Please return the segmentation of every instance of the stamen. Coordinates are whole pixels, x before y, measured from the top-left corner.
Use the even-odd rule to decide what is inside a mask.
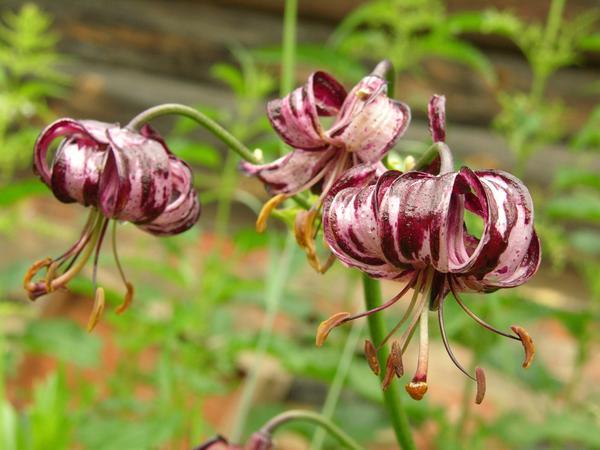
[[[449,285],[452,293],[454,297],[457,302],[466,313],[475,321],[480,325],[485,328],[495,333],[503,336],[509,338],[516,340],[521,340],[520,336],[516,336],[502,331],[494,327],[486,322],[480,318],[471,310],[467,307],[458,294],[458,291],[455,286],[452,277],[449,277]]]
[[[120,306],[116,308],[116,313],[121,314],[127,310],[131,304],[134,294],[134,288],[132,284],[128,281],[126,277],[119,258],[117,249],[116,240],[117,242],[116,235],[117,222],[113,220],[112,233],[112,248],[114,259],[116,263],[118,270],[122,280],[126,287],[127,291],[123,302]]]
[[[532,339],[525,329],[519,326],[511,326],[511,328],[519,337],[524,349],[525,353],[525,357],[521,367],[528,368],[532,361],[535,354],[535,347]]]
[[[379,343],[378,349],[382,348],[389,340],[400,328],[406,321],[410,316],[411,313],[414,308],[417,298],[418,298],[421,286],[421,272],[417,272],[413,278],[407,284],[401,293],[396,297],[389,301],[390,305],[394,303],[402,297],[410,287],[416,278],[416,281],[410,303],[407,309],[399,321],[394,327],[386,336],[380,344]]]
[[[257,232],[261,233],[265,231],[267,225],[267,221],[271,213],[275,208],[286,200],[288,196],[284,194],[278,194],[267,201],[263,206],[258,216],[256,223],[256,228]]]
[[[445,324],[443,312],[444,300],[446,299],[442,299],[439,306],[438,311],[438,321],[440,329],[442,340],[448,355],[456,367],[468,377],[474,381],[477,381],[476,378],[469,374],[467,370],[463,367],[455,356],[448,341],[446,332],[445,328]]]
[[[70,252],[75,251],[77,252],[68,268],[59,276],[54,278],[56,272],[62,262],[48,258],[38,261],[29,269],[24,278],[24,287],[28,292],[29,298],[33,300],[38,297],[44,295],[65,285],[75,276],[79,273],[90,257],[96,245],[104,218],[95,214],[96,221],[84,238],[79,240],[76,246],[74,246]],[[50,272],[43,281],[35,283],[32,280],[39,270],[44,267],[49,267]],[[58,263],[55,267],[50,268],[54,261]],[[70,256],[66,254],[60,257],[64,260],[65,256]],[[77,257],[81,254],[81,258]]]
[[[375,375],[379,375],[380,371],[380,366],[379,361],[377,357],[377,351],[374,345],[371,341],[367,339],[364,345],[364,350],[369,366]]]
[[[104,310],[105,306],[105,299],[104,290],[101,286],[95,290],[95,298],[93,308],[88,321],[87,327],[87,331],[89,332],[93,331],[99,320]]]
[[[475,403],[477,404],[481,404],[484,398],[486,391],[486,380],[485,373],[482,368],[478,367],[475,370],[476,374],[477,388]]]
[[[96,289],[97,269],[99,258],[100,251],[102,246],[105,234],[108,225],[109,219],[104,219],[101,226],[99,237],[96,244],[93,265],[92,281],[94,289]]]
[[[317,347],[321,347],[327,338],[331,330],[336,327],[352,314],[348,312],[338,312],[332,316],[328,319],[324,321],[319,325],[316,336],[316,343]]]
[[[59,268],[59,264],[57,261],[53,261],[48,267],[45,278],[45,284],[47,292],[49,293],[53,291],[52,282],[56,277],[56,273],[58,268]]]
[[[416,400],[421,400],[427,391],[428,387],[427,382],[427,377],[429,353],[428,319],[429,312],[427,308],[423,308],[420,315],[420,339],[418,363],[416,371],[411,381],[405,388],[411,397]]]
[[[395,372],[391,358],[391,354],[389,354],[386,363],[386,369],[383,381],[382,382],[382,388],[384,391],[387,390],[394,378]]]
[[[42,268],[47,267],[53,262],[52,258],[48,257],[41,260],[35,261],[25,274],[23,281],[23,286],[25,290],[29,291],[33,291],[35,288],[35,284],[31,282],[33,278]]]

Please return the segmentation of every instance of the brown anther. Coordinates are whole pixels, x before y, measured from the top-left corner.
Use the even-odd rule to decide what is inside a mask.
[[[133,299],[134,293],[134,289],[133,285],[129,282],[127,282],[126,285],[127,291],[122,304],[116,308],[115,312],[118,314],[121,314],[127,310],[131,304]]]
[[[395,373],[398,378],[402,377],[404,373],[403,363],[402,358],[402,352],[400,343],[398,341],[394,341],[391,346],[391,350],[389,359],[391,362]]]
[[[369,339],[365,340],[364,349],[365,355],[369,366],[375,375],[379,375],[380,371],[380,366],[379,361],[377,357],[377,352],[375,347]]]
[[[387,357],[386,364],[386,368],[383,381],[382,382],[382,388],[384,391],[387,390],[393,380],[395,375],[395,371],[393,363],[391,354]]]
[[[316,336],[316,344],[319,348],[322,346],[329,334],[331,330],[339,325],[352,315],[347,312],[340,312],[335,314],[328,319],[324,321],[319,325]]]
[[[522,365],[523,368],[527,368],[530,366],[535,354],[535,347],[532,339],[525,329],[519,326],[511,326],[512,331],[519,337],[524,349],[525,355]]]
[[[415,400],[421,400],[424,396],[428,389],[427,381],[414,381],[414,380],[405,386],[405,388],[409,395]]]
[[[87,327],[87,331],[90,332],[94,329],[103,313],[105,306],[105,301],[104,288],[100,287],[96,289],[94,303],[93,308],[88,321]]]
[[[301,211],[296,216],[294,227],[294,232],[297,243],[306,253],[309,264],[319,273],[325,273],[331,266],[335,260],[334,256],[331,254],[325,264],[321,265],[316,252],[315,239],[316,231],[314,224],[317,216],[319,212],[319,208],[312,208],[307,211]]]
[[[58,268],[59,265],[57,261],[51,263],[48,267],[45,278],[45,283],[46,289],[48,293],[52,292],[54,289],[52,285],[52,281],[56,278],[56,272]]]
[[[29,291],[33,288],[30,285],[32,279],[42,268],[50,266],[53,262],[52,258],[48,257],[47,258],[34,262],[32,266],[28,270],[25,275],[23,279],[23,286],[25,290]]]
[[[478,367],[475,370],[476,379],[477,387],[475,403],[477,404],[481,404],[484,398],[486,391],[486,380],[485,373],[482,368]]]
[[[260,212],[256,221],[256,230],[260,233],[265,231],[267,225],[267,221],[272,212],[275,208],[286,200],[288,196],[284,194],[278,194],[267,201],[263,206]]]
[[[364,101],[371,97],[372,93],[370,90],[366,89],[362,88],[364,89],[359,89],[356,93],[357,98]]]

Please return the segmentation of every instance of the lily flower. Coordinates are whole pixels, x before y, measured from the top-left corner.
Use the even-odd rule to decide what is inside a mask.
[[[273,447],[272,439],[270,435],[259,431],[252,434],[248,441],[245,445],[238,445],[230,443],[225,437],[219,435],[206,441],[193,449],[194,450],[271,450]]]
[[[383,385],[385,389],[394,377],[403,374],[402,355],[418,326],[420,346],[416,373],[405,388],[414,399],[421,399],[427,390],[428,342],[428,310],[436,311],[443,342],[450,357],[459,369],[476,382],[478,387],[476,403],[482,402],[485,391],[485,373],[479,368],[472,375],[458,362],[448,342],[445,331],[443,309],[445,299],[450,292],[461,308],[478,324],[498,334],[521,342],[525,351],[524,368],[529,366],[534,354],[533,341],[523,328],[513,325],[511,333],[498,330],[476,315],[461,297],[462,292],[485,293],[521,285],[535,275],[540,263],[540,243],[535,231],[532,199],[524,183],[508,173],[498,170],[473,171],[465,167],[452,173],[449,151],[441,140],[445,135],[443,120],[443,97],[435,96],[430,105],[430,124],[434,138],[442,150],[441,173],[389,171],[378,177],[372,167],[359,166],[346,173],[332,188],[324,204],[323,225],[325,239],[332,251],[345,265],[357,268],[373,277],[406,282],[400,293],[378,308],[357,314],[339,313],[322,323],[317,334],[317,344],[321,345],[333,328],[347,322],[391,307],[413,288],[413,295],[407,310],[394,329],[377,347],[369,341],[365,346],[367,358],[374,372],[380,371],[376,354],[403,325],[407,324],[401,339],[393,342]],[[473,234],[468,229],[464,218],[467,211],[479,217],[484,225],[480,234]]]
[[[176,235],[192,227],[199,218],[200,206],[193,184],[191,167],[170,152],[163,139],[147,125],[138,132],[112,124],[88,120],[76,120],[66,118],[55,121],[40,133],[34,148],[34,170],[59,201],[66,203],[76,202],[91,207],[88,219],[78,240],[62,256],[36,261],[24,277],[24,286],[31,300],[63,287],[77,275],[94,253],[93,282],[95,287],[99,254],[109,222],[113,220],[113,251],[119,272],[127,290],[124,303],[116,312],[121,313],[129,306],[133,296],[133,286],[127,280],[118,258],[115,235],[117,221],[132,222],[145,231],[158,236]],[[95,304],[88,328],[94,327],[104,308],[104,290],[99,288],[95,290]],[[63,137],[49,165],[47,159],[51,143],[58,137]],[[43,280],[34,281],[35,274],[46,267],[46,275]]]
[[[321,193],[319,199],[308,212],[298,215],[296,223],[296,233],[299,243],[309,254],[309,259],[315,266],[314,237],[316,231],[313,226],[324,198],[335,181],[350,168],[359,164],[377,165],[381,171],[386,170],[380,162],[405,131],[410,121],[410,110],[408,106],[387,97],[387,84],[383,73],[390,63],[384,62],[377,67],[372,74],[365,77],[348,93],[340,83],[327,73],[319,71],[310,75],[306,84],[296,89],[285,97],[268,102],[267,112],[270,122],[283,141],[293,148],[291,152],[271,163],[260,165],[243,162],[240,168],[247,174],[257,176],[274,197],[266,203],[257,220],[257,229],[264,230],[266,221],[272,210],[289,197],[312,187]],[[333,117],[332,125],[327,129],[321,121],[322,117]]]

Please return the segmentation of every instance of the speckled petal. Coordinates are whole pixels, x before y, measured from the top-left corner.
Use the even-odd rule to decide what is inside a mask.
[[[293,148],[311,151],[326,150],[328,146],[327,142],[323,139],[324,133],[318,116],[331,116],[336,114],[341,107],[346,97],[346,92],[343,86],[336,81],[332,76],[324,72],[314,72],[309,78],[306,85],[296,89],[282,99],[274,100],[268,103],[267,112],[273,127],[285,142]]]
[[[63,118],[52,123],[41,132],[34,145],[34,172],[39,175],[43,182],[52,189],[52,171],[47,162],[47,155],[51,144],[57,137],[64,137],[68,140],[63,142],[63,146],[70,144],[75,145],[83,152],[88,154],[83,160],[90,160],[88,155],[93,151],[103,151],[107,143],[105,131],[110,128],[118,128],[118,125],[88,120],[77,121],[69,118]],[[71,192],[70,196],[67,193],[62,201],[73,201],[83,196],[73,194],[77,188],[74,184],[68,188],[64,186],[57,186],[58,191]],[[90,170],[86,170],[79,165],[76,171],[80,175],[74,174],[69,174],[70,183],[79,183],[82,187],[84,179],[75,180],[79,177],[90,173]],[[74,157],[76,149],[71,147],[69,154]]]
[[[189,166],[178,158],[172,156],[170,159],[170,168],[172,185],[171,200],[163,213],[147,224],[139,225],[140,228],[152,234],[162,236],[179,234],[191,228],[197,221],[200,215],[201,210],[196,191],[193,186],[193,177],[192,172]]]
[[[99,180],[107,153],[104,149],[99,150],[97,146],[89,146],[77,139],[72,138],[62,142],[58,149],[53,160],[51,174],[51,188],[56,198],[61,201],[67,203],[75,201],[86,206],[90,205],[97,206]]]
[[[373,166],[361,165],[349,170],[334,186],[326,199],[323,209],[323,227],[325,239],[331,250],[345,265],[357,268],[376,278],[396,279],[401,278],[411,271],[411,267],[406,267],[408,273],[400,273],[398,269],[386,261],[382,248],[381,236],[378,232],[378,217],[374,206],[377,193],[375,182],[375,170]]]
[[[378,162],[404,133],[409,125],[411,115],[409,107],[403,103],[387,98],[387,82],[378,76],[368,76],[355,86],[348,96],[338,119],[334,125],[327,133],[332,142],[336,143],[347,151],[357,154],[362,162],[371,163]]]
[[[100,179],[99,196],[99,208],[106,217],[140,223],[151,221],[163,212],[170,200],[172,184],[169,178],[169,156],[160,142],[146,137],[127,129],[108,129],[107,134],[110,146],[103,172]]]
[[[293,195],[311,187],[323,178],[325,171],[330,170],[341,155],[340,150],[335,148],[329,148],[322,152],[313,152],[301,150],[295,150],[271,163],[263,165],[256,165],[245,162],[240,163],[241,170],[249,175],[255,175],[264,183],[271,194],[280,194]]]
[[[479,257],[473,267],[472,273],[488,288],[502,288],[516,286],[522,284],[535,274],[539,265],[541,257],[539,239],[535,233],[533,224],[534,218],[532,199],[525,185],[517,178],[505,172],[492,170],[474,172],[484,187],[490,206],[489,230],[485,235],[485,241]]]

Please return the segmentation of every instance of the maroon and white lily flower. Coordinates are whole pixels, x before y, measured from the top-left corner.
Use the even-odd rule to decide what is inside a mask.
[[[405,131],[410,121],[410,108],[403,103],[387,97],[387,81],[376,67],[375,73],[365,77],[348,93],[341,84],[324,71],[311,74],[306,84],[298,88],[283,98],[269,102],[267,110],[272,126],[286,144],[292,147],[292,151],[274,162],[262,165],[256,165],[245,162],[241,164],[241,169],[247,174],[257,176],[265,185],[268,191],[275,195],[264,207],[257,222],[257,229],[262,230],[271,211],[288,197],[318,185],[321,195],[319,200],[306,215],[298,217],[296,234],[301,245],[306,244],[310,254],[312,239],[304,239],[313,233],[312,224],[321,206],[321,202],[334,182],[348,169],[359,164],[376,165],[383,173],[385,169],[380,162],[396,141]],[[326,129],[321,121],[322,117],[333,117],[330,127]],[[388,67],[385,62],[377,67]]]
[[[79,121],[66,118],[57,120],[42,131],[34,146],[34,170],[60,201],[67,203],[75,202],[91,207],[89,218],[80,237],[67,252],[55,259],[49,258],[36,262],[25,276],[24,286],[32,300],[66,285],[81,269],[94,252],[94,284],[98,256],[109,221],[130,221],[145,231],[158,236],[176,235],[192,227],[199,218],[200,207],[190,167],[170,151],[161,137],[147,125],[138,132],[112,124],[88,120]],[[117,256],[113,230],[113,249],[119,270],[128,291],[124,303],[118,311],[122,312],[130,303],[134,289],[126,279]],[[103,307],[103,291],[100,287],[96,292],[96,306],[90,327],[94,325]],[[63,138],[54,155],[50,165],[47,161],[51,143],[59,137]],[[33,278],[41,268],[48,268],[45,280],[34,282]]]
[[[523,284],[535,274],[540,263],[540,243],[535,231],[532,199],[525,185],[511,174],[498,170],[473,171],[465,167],[456,172],[448,171],[448,164],[442,160],[442,173],[389,171],[378,177],[372,167],[359,166],[346,173],[332,188],[324,204],[323,225],[325,239],[332,251],[345,265],[357,268],[375,278],[406,281],[406,285],[399,294],[380,307],[360,314],[338,313],[320,326],[317,340],[321,345],[331,329],[343,323],[391,307],[413,287],[413,296],[406,313],[392,333],[378,347],[385,345],[395,331],[408,321],[406,330],[399,342],[393,343],[387,369],[385,388],[395,375],[399,376],[403,373],[401,356],[420,322],[420,350],[417,370],[407,389],[413,398],[421,399],[427,389],[428,335],[428,310],[437,310],[442,338],[450,357],[464,374],[478,382],[477,403],[482,401],[485,389],[485,375],[479,367],[474,378],[456,360],[446,338],[443,315],[443,301],[450,291],[458,303],[477,323],[494,332],[522,342],[526,353],[523,367],[530,365],[534,350],[531,338],[521,327],[512,326],[512,334],[495,329],[474,314],[459,296],[461,292],[490,292]],[[433,137],[443,139],[443,98],[434,97],[429,111]],[[466,211],[478,216],[484,225],[480,235],[475,235],[468,231],[465,221]],[[378,371],[375,345],[369,342],[365,348],[370,365]]]

